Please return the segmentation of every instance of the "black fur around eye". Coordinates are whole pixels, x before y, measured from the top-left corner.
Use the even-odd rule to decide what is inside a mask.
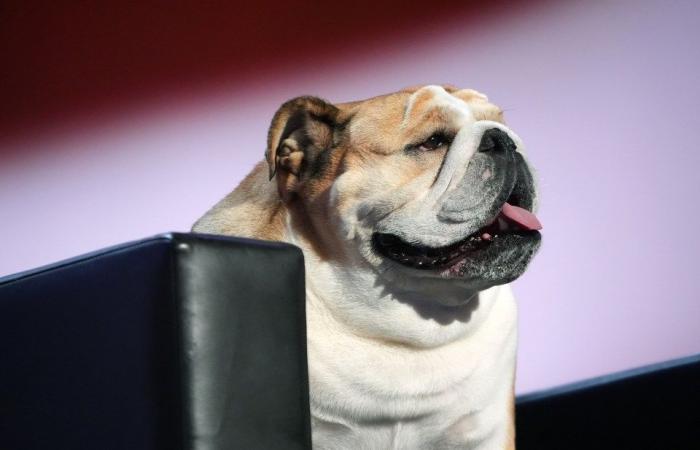
[[[422,150],[426,151],[430,151],[435,150],[441,147],[450,143],[450,140],[444,133],[440,132],[432,135],[425,141],[418,146]]]

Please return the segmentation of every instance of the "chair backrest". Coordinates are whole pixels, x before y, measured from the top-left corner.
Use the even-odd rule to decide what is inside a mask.
[[[298,247],[277,243],[191,234],[169,234],[127,244],[0,280],[0,449],[239,449],[307,449],[311,448],[305,337],[303,256]]]

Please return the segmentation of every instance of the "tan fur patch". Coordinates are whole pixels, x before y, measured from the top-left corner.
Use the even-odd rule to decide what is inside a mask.
[[[193,232],[222,234],[271,240],[283,240],[284,231],[283,218],[283,204],[278,196],[275,185],[268,180],[266,163],[261,161],[236,189],[219,202],[193,225]]]
[[[349,171],[372,175],[373,180],[359,175],[355,186],[351,184],[339,199],[340,205],[369,188],[388,191],[400,188],[423,176],[436,174],[446,150],[407,155],[404,151],[406,146],[428,138],[430,133],[436,129],[447,130],[452,126],[450,112],[433,104],[437,87],[413,86],[395,93],[375,97],[361,101],[333,105],[336,122],[349,124],[338,140],[324,157],[322,171],[309,177],[302,172],[313,165],[311,161],[302,159],[298,149],[291,145],[278,156],[276,152],[288,122],[298,108],[306,108],[313,115],[322,115],[327,112],[322,100],[311,97],[301,97],[285,103],[274,117],[268,136],[268,160],[271,172],[281,167],[293,176],[278,176],[278,182],[266,182],[264,175],[264,165],[259,164],[237,189],[220,202],[195,225],[194,231],[225,233],[270,239],[283,239],[287,216],[297,235],[310,243],[320,258],[342,258],[345,243],[335,232],[334,211],[328,211],[330,191],[334,182],[340,175]],[[446,92],[468,103],[476,119],[503,122],[502,111],[478,91],[442,85]],[[332,142],[332,129],[323,121],[308,121],[305,133],[318,142]],[[291,204],[283,192],[298,191],[298,198]]]

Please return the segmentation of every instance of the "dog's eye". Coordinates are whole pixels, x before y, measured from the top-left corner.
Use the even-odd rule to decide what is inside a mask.
[[[429,151],[435,150],[449,143],[449,139],[442,133],[436,133],[431,136],[425,141],[419,145],[420,150]]]

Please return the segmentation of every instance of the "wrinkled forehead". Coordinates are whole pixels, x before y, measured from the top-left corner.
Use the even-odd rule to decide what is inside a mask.
[[[427,120],[436,120],[458,124],[460,124],[474,121],[474,116],[468,102],[473,99],[462,91],[456,91],[448,92],[444,87],[431,85],[419,89],[412,93],[407,99],[401,123],[401,128],[409,128]]]
[[[493,120],[502,122],[502,113],[498,107],[490,103],[485,95],[470,89],[459,89],[447,86],[430,85],[417,88],[412,88],[392,94],[363,101],[339,106],[352,112],[353,118],[350,127],[351,135],[361,138],[369,138],[373,136],[381,136],[385,139],[390,137],[399,138],[409,134],[417,129],[437,125],[455,129],[478,120]]]

